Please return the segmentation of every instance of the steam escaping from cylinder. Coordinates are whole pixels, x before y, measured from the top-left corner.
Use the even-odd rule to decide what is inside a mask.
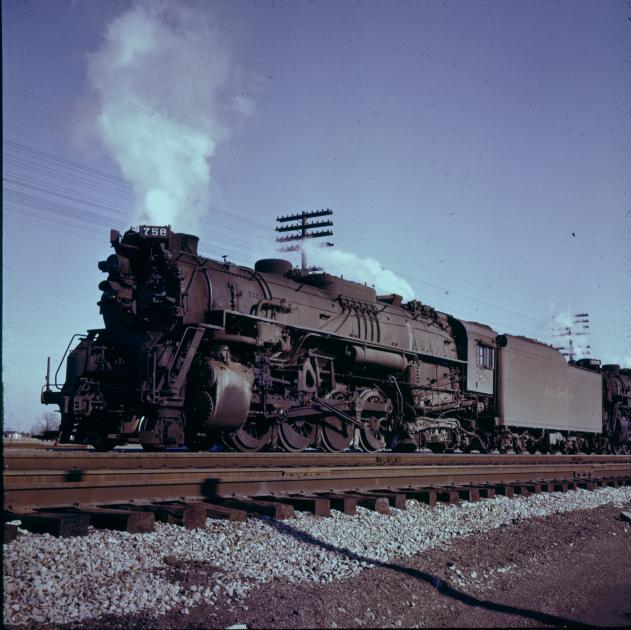
[[[182,231],[197,232],[200,218],[210,202],[212,180],[208,161],[213,155],[218,144],[229,135],[224,119],[230,115],[250,115],[253,105],[245,96],[227,101],[225,88],[231,69],[225,46],[214,29],[208,14],[208,6],[182,2],[172,3],[158,1],[138,1],[108,24],[101,47],[89,56],[88,80],[98,102],[96,126],[103,143],[117,162],[122,174],[131,184],[135,193],[134,223],[169,224]]]
[[[381,265],[377,260],[369,257],[362,258],[352,253],[335,248],[322,247],[314,242],[306,241],[303,246],[309,266],[321,267],[328,273],[335,275],[342,276],[346,279],[366,284],[374,287],[378,294],[396,293],[402,296],[405,301],[414,299],[414,291],[409,283]]]

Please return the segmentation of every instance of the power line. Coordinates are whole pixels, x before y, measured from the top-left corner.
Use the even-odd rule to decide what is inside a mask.
[[[129,214],[123,210],[112,206],[111,199],[120,199],[122,208],[128,208],[133,202],[131,187],[119,176],[99,170],[39,149],[5,138],[5,163],[9,165],[7,181],[13,186],[5,191],[13,203],[20,203],[19,207],[23,213],[26,205],[31,204],[35,210],[52,211],[59,217],[74,222],[79,221],[101,226],[107,221],[118,221]],[[215,218],[239,229],[239,236],[221,234],[221,238],[202,239],[222,244],[222,253],[228,252],[238,258],[242,256],[241,250],[251,251],[257,247],[248,247],[242,230],[259,234],[269,229],[265,224],[216,207],[210,207],[202,220],[202,225],[207,225]],[[541,319],[505,306],[498,305],[450,288],[448,295],[491,308],[493,312],[502,311],[537,324],[541,324]],[[419,285],[445,291],[445,287],[397,270],[393,271]],[[84,190],[73,192],[73,186],[88,187],[93,193],[105,195],[107,202],[93,195],[86,196]],[[42,195],[27,197],[21,188]],[[211,231],[217,236],[217,223],[213,222]],[[232,244],[236,249],[226,249],[226,244]],[[112,218],[106,217],[105,213],[112,214]],[[51,183],[43,178],[54,179]],[[219,251],[218,247],[212,246],[213,250]]]
[[[36,149],[15,141],[4,139],[3,142],[7,147],[17,152],[25,153],[28,155],[35,156],[43,160],[52,162],[56,165],[62,165],[73,170],[83,172],[109,181],[115,184],[121,185],[125,182],[120,176],[87,166],[60,156]]]
[[[301,266],[303,270],[307,270],[307,265],[306,254],[304,248],[304,244],[307,239],[315,239],[333,235],[332,231],[327,229],[323,230],[319,230],[316,228],[324,228],[333,226],[333,222],[329,219],[309,222],[310,219],[328,216],[332,216],[333,212],[329,208],[325,209],[313,211],[279,217],[275,220],[281,225],[276,226],[275,231],[279,233],[294,232],[285,236],[276,237],[276,242],[281,243],[294,242],[294,245],[284,245],[278,248],[278,251],[285,252],[292,252],[299,251],[301,255]],[[326,242],[325,246],[331,246],[334,244]],[[295,222],[290,225],[285,225],[290,222]]]
[[[581,344],[575,340],[576,337],[587,336],[590,327],[589,322],[589,313],[576,313],[573,317],[569,324],[555,330],[555,336],[559,339],[563,338],[564,344],[556,348],[572,363],[579,352],[586,357],[590,355],[591,346],[587,344]]]

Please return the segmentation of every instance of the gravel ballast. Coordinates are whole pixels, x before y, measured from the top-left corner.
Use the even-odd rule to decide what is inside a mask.
[[[364,569],[400,558],[411,557],[429,549],[441,548],[469,534],[489,531],[518,522],[578,510],[587,510],[610,504],[623,508],[631,499],[631,487],[532,495],[527,498],[498,498],[458,506],[440,505],[433,508],[409,500],[405,511],[393,509],[389,517],[360,508],[354,518],[332,510],[332,518],[319,518],[299,512],[296,519],[281,522],[262,517],[239,523],[209,520],[205,529],[187,531],[175,525],[157,523],[155,533],[145,534],[91,530],[89,536],[63,539],[21,531],[17,539],[4,546],[4,624],[67,623],[96,619],[103,615],[121,616],[138,613],[160,616],[176,608],[185,617],[192,607],[202,604],[247,602],[248,591],[254,586],[280,578],[295,583],[329,583],[358,574]]]

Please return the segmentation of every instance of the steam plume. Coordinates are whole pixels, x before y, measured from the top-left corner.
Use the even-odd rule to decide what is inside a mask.
[[[227,137],[227,130],[219,119],[226,109],[222,90],[229,73],[229,59],[209,20],[207,7],[184,3],[150,2],[140,1],[107,25],[101,48],[89,56],[88,78],[99,102],[97,125],[102,140],[117,162],[123,175],[132,184],[136,201],[132,221],[142,223],[171,224],[178,230],[196,231],[200,217],[209,203],[211,178],[208,161],[219,142]],[[252,103],[242,96],[232,102],[232,110],[246,116],[251,111]]]
[[[378,294],[396,293],[400,295],[406,300],[414,299],[414,291],[408,282],[398,276],[391,271],[386,269],[376,260],[372,258],[361,258],[354,254],[334,248],[325,248],[306,240],[303,246],[307,256],[308,264],[321,267],[327,272],[334,275],[342,275],[347,279],[352,280],[374,286]]]

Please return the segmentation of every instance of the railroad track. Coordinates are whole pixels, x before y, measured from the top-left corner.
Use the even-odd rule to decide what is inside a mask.
[[[116,501],[220,498],[241,495],[253,496],[313,492],[359,491],[491,483],[559,480],[574,481],[631,477],[631,456],[621,456],[428,455],[422,454],[334,454],[306,453],[294,455],[267,453],[248,454],[208,453],[171,453],[161,454],[127,453],[107,454],[67,452],[5,453],[3,478],[5,509],[48,507],[81,503],[100,503]]]
[[[305,453],[294,455],[268,453],[246,454],[220,453],[175,453],[151,454],[128,452],[102,454],[74,452],[5,453],[4,466],[4,511],[11,515],[45,509],[76,509],[80,506],[125,506],[129,509],[150,503],[185,507],[193,503],[221,506],[238,499],[243,507],[258,507],[252,502],[264,497],[272,504],[252,511],[283,517],[284,512],[274,504],[303,506],[314,512],[317,498],[324,498],[345,506],[344,497],[354,496],[359,503],[378,509],[401,504],[401,498],[419,496],[430,501],[440,499],[451,501],[462,498],[471,500],[497,492],[522,494],[559,488],[594,487],[598,484],[624,484],[631,480],[631,456],[428,455],[424,454],[337,454]]]
[[[41,450],[31,451],[30,447],[22,450],[14,450],[4,454],[4,471],[33,470],[74,470],[186,468],[218,468],[245,467],[254,468],[277,467],[290,468],[303,466],[330,467],[390,466],[395,465],[416,466],[488,465],[503,466],[523,464],[545,466],[574,464],[581,465],[610,465],[631,464],[631,455],[566,455],[462,454],[400,453],[385,452],[367,453],[358,452],[333,454],[318,452],[287,453],[261,452],[248,454],[229,452],[166,452],[148,453],[141,450],[118,450],[105,453],[85,450]]]

